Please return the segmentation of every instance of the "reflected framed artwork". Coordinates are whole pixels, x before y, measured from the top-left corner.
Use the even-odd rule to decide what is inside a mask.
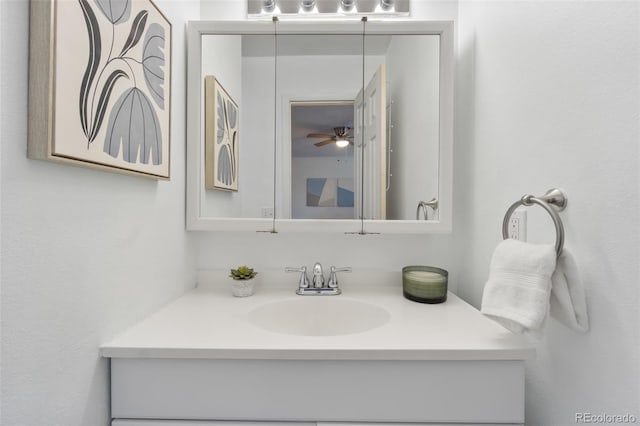
[[[306,195],[306,205],[309,207],[354,207],[353,178],[307,178],[306,183],[307,190]]]
[[[48,160],[155,178],[168,179],[170,175],[171,60],[171,24],[151,0],[46,0],[30,2],[29,128],[28,153],[29,158]]]
[[[238,191],[239,141],[239,110],[236,103],[214,76],[205,76],[205,189],[218,189],[232,191]]]

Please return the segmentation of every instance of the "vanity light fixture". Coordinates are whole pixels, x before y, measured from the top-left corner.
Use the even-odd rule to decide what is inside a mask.
[[[335,141],[336,146],[339,148],[343,148],[348,146],[350,142],[348,140],[344,139],[339,139]]]
[[[247,0],[247,14],[250,19],[265,19],[275,15],[281,18],[300,19],[341,19],[371,15],[377,15],[382,18],[405,17],[410,15],[410,4],[412,0]]]

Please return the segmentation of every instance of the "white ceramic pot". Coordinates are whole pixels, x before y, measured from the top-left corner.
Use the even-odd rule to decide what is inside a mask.
[[[233,295],[237,297],[247,297],[252,295],[254,290],[255,278],[247,280],[232,280],[231,287]]]

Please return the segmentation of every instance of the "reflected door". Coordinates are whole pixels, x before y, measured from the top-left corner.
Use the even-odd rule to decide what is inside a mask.
[[[355,131],[354,136],[357,146],[355,153],[355,174],[354,179],[356,191],[356,218],[382,220],[386,219],[386,143],[386,71],[385,64],[381,64],[365,88],[364,93],[360,92],[354,102]]]

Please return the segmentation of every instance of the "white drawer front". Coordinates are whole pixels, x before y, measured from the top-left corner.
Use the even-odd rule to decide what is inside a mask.
[[[162,359],[138,359],[112,358],[112,414],[115,419],[156,419],[278,421],[461,423],[524,423],[524,366],[522,361],[320,361],[252,360]]]

